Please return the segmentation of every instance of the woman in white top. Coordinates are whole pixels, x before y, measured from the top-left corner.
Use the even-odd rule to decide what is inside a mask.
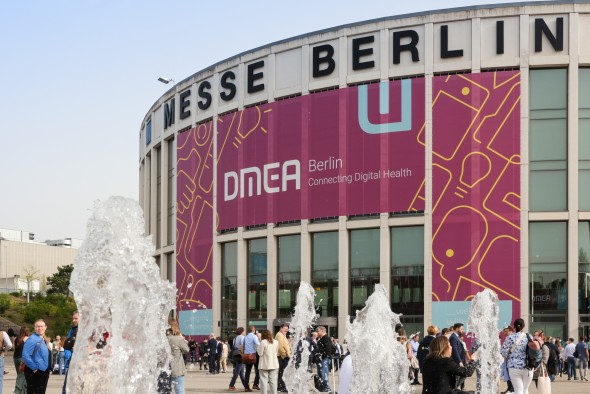
[[[260,380],[260,386],[261,394],[265,394],[269,393],[273,394],[277,393],[279,362],[278,361],[278,342],[273,340],[272,333],[268,330],[262,330],[262,340],[260,344],[257,348],[257,352],[259,356],[259,365],[258,365]]]

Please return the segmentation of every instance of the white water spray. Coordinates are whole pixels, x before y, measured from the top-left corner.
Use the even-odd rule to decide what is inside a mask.
[[[399,316],[391,311],[388,297],[384,285],[377,284],[374,292],[367,300],[363,309],[356,312],[356,318],[352,324],[347,323],[347,339],[352,360],[353,370],[350,386],[350,393],[380,394],[384,393],[399,394],[407,394],[412,392],[408,376],[410,365],[407,356],[406,348],[398,342],[395,328],[400,322]]]
[[[500,344],[498,327],[499,315],[498,295],[490,289],[486,289],[476,294],[472,301],[468,324],[469,331],[473,332],[481,344],[479,350],[479,359],[480,365],[478,368],[481,378],[476,392],[482,394],[489,394],[496,393],[498,389],[500,364],[502,363],[502,358],[500,354]]]
[[[170,351],[165,332],[168,326],[167,317],[170,310],[174,308],[175,290],[173,284],[161,279],[159,270],[153,258],[154,248],[150,237],[143,237],[144,229],[143,213],[136,201],[121,197],[112,197],[104,202],[97,202],[87,225],[87,236],[76,258],[70,287],[80,312],[79,328],[68,377],[68,393],[110,394],[115,393],[155,393],[159,371],[168,369]],[[98,344],[108,332],[107,344],[103,348]]]
[[[287,367],[284,372],[283,378],[287,387],[289,393],[296,394],[305,394],[315,391],[310,385],[312,374],[309,368],[310,354],[309,343],[306,338],[309,334],[309,330],[315,323],[318,316],[314,305],[315,292],[312,286],[302,280],[298,289],[295,311],[289,326],[289,330],[293,339],[293,345],[292,356]]]

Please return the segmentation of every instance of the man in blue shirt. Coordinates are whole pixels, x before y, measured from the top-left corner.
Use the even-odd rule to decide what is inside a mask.
[[[254,326],[250,325],[248,328],[248,333],[245,338],[244,350],[244,354],[254,354],[256,358],[256,362],[252,364],[246,364],[246,368],[245,379],[248,386],[249,384],[249,380],[251,371],[253,366],[255,370],[255,377],[252,388],[259,390],[259,382],[258,359],[256,352],[257,348],[260,344],[260,339],[257,334]]]
[[[26,366],[25,371],[25,376],[27,383],[27,391],[30,393],[43,393],[45,392],[50,373],[49,362],[51,356],[44,338],[46,327],[45,321],[41,319],[34,322],[34,332],[24,344],[22,356],[24,362]]]
[[[579,364],[580,380],[588,381],[587,375],[589,355],[587,343],[584,343],[584,338],[582,335],[578,344],[576,345],[575,350],[578,355]]]

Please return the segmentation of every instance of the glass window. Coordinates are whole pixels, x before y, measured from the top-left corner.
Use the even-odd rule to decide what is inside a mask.
[[[579,301],[579,314],[590,315],[590,222],[580,222],[578,225],[579,249],[579,254],[578,258],[579,262],[578,270],[579,274],[579,293],[578,297]]]
[[[278,317],[281,318],[292,316],[296,302],[296,295],[299,287],[301,276],[301,235],[294,235],[282,236],[278,237],[278,279],[277,283],[278,299]]]
[[[419,315],[424,316],[424,226],[413,226],[411,227],[392,227],[390,233],[391,257],[391,284],[390,297],[392,310],[396,313],[401,313],[405,316]]]
[[[146,135],[146,145],[148,145],[151,143],[152,135],[152,127],[151,118],[147,120],[145,131],[146,129],[146,132],[145,137]]]
[[[545,69],[530,71],[530,179],[530,210],[535,211],[562,211],[567,209],[567,69]]]
[[[581,68],[579,71],[579,111],[578,137],[579,171],[578,175],[579,183],[579,210],[584,211],[590,211],[590,89],[587,88],[590,86],[590,68]]]
[[[530,266],[530,278],[531,314],[567,314],[567,227],[565,222],[531,222],[530,227],[529,252]]]
[[[380,238],[380,229],[363,229],[350,231],[350,302],[350,315],[355,317],[356,311],[363,308],[368,297],[374,292],[375,284],[380,283],[380,260],[379,256],[380,252],[379,242]]]
[[[231,334],[237,325],[237,263],[237,241],[221,244],[221,331],[227,335]]]
[[[314,302],[318,310],[318,314],[322,317],[338,317],[338,311],[338,231],[329,232],[313,233],[312,238],[312,284],[315,289],[316,297]]]
[[[248,324],[256,326],[258,328],[264,328],[268,325],[266,321],[267,315],[267,238],[248,240]]]

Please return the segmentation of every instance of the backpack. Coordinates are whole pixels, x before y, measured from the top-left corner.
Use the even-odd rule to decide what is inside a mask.
[[[538,340],[534,339],[529,335],[527,333],[528,343],[526,349],[526,369],[534,369],[538,368],[541,363],[542,359],[542,352],[540,343]],[[537,342],[538,348],[537,347],[533,342]]]
[[[423,367],[423,365],[429,353],[429,346],[432,339],[432,337],[428,336],[427,335],[419,344],[419,346],[416,357],[418,360],[421,370]]]
[[[555,375],[557,372],[557,367],[559,362],[557,353],[553,347],[546,344],[543,345],[549,349],[550,353],[549,358],[547,362],[547,370],[550,375]]]

